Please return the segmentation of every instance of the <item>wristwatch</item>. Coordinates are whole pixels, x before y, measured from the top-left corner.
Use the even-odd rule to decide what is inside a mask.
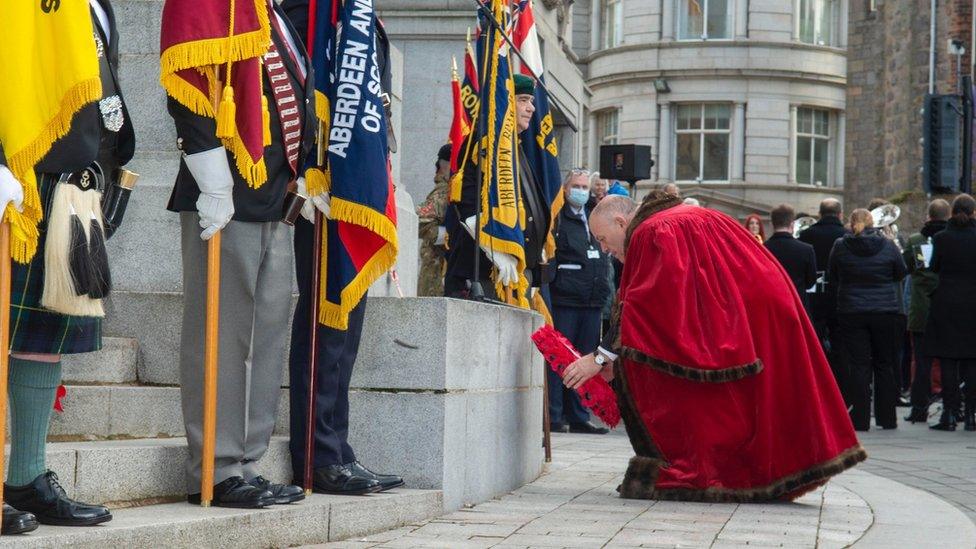
[[[608,358],[597,350],[594,354],[594,360],[596,364],[602,367],[608,362]]]

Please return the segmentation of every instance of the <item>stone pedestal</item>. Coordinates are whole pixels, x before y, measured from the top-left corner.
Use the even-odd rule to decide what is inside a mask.
[[[544,363],[528,337],[542,324],[541,317],[528,311],[443,298],[369,299],[361,350],[352,380],[350,440],[360,460],[375,470],[402,474],[410,488],[443,489],[445,510],[455,510],[465,504],[484,501],[528,483],[540,475],[543,467],[542,426]]]

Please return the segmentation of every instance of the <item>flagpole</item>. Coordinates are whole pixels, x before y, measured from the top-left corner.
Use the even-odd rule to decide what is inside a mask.
[[[568,111],[562,104],[547,88],[542,78],[542,75],[536,74],[530,63],[525,58],[498,21],[494,17],[490,10],[490,7],[482,0],[472,0],[479,5],[479,11],[481,11],[492,26],[503,38],[508,44],[510,48],[521,61],[524,69],[527,69],[531,75],[536,81],[537,85],[542,89],[549,99],[563,115],[566,123],[572,131],[578,133],[578,128],[572,121],[569,116]]]
[[[319,209],[315,207],[314,226],[312,275],[311,286],[309,348],[307,409],[306,422],[303,481],[306,495],[311,496],[313,488],[315,418],[318,354],[318,333],[319,299],[321,288],[321,258],[323,237],[322,233],[325,223],[324,216]]]
[[[5,472],[5,458],[3,450],[5,442],[8,394],[7,393],[7,382],[9,355],[10,321],[10,313],[12,266],[10,241],[11,227],[9,222],[3,220],[0,224],[0,346],[2,350],[0,354],[0,476]],[[0,482],[0,504],[3,500],[3,484]]]

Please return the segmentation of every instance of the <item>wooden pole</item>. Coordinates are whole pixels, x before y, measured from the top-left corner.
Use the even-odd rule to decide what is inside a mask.
[[[322,232],[325,228],[325,219],[321,211],[316,208],[314,222],[312,281],[310,308],[310,323],[309,344],[307,412],[306,421],[304,467],[304,484],[306,496],[311,496],[313,488],[315,422],[315,402],[317,378],[319,307],[319,300],[321,288],[321,260],[323,237]]]
[[[549,401],[549,394],[548,373],[550,366],[544,362],[543,365],[545,371],[543,378],[544,383],[543,402],[543,431],[544,437],[543,442],[545,453],[545,462],[548,463],[552,462],[552,453],[550,417],[549,409],[548,405]]]
[[[219,333],[219,306],[221,251],[221,232],[217,231],[208,242],[208,257],[205,347],[203,437],[201,471],[201,506],[209,507],[213,498],[215,458],[217,392]]]
[[[11,262],[10,239],[11,230],[9,222],[1,222],[0,227],[0,477],[5,472],[5,456],[3,450],[5,443],[6,430],[5,426],[7,414],[8,374],[10,326],[11,272],[12,266]],[[0,504],[3,500],[3,483],[0,483]]]

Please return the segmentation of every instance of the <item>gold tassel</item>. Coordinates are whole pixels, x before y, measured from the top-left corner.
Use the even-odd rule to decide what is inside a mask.
[[[221,101],[218,110],[216,136],[221,139],[228,139],[233,138],[236,134],[236,105],[234,101],[234,89],[229,83],[224,87]]]
[[[268,101],[266,97],[262,95],[262,109],[263,131],[263,138],[264,146],[267,147],[272,144],[272,138],[270,126],[271,122]]]

